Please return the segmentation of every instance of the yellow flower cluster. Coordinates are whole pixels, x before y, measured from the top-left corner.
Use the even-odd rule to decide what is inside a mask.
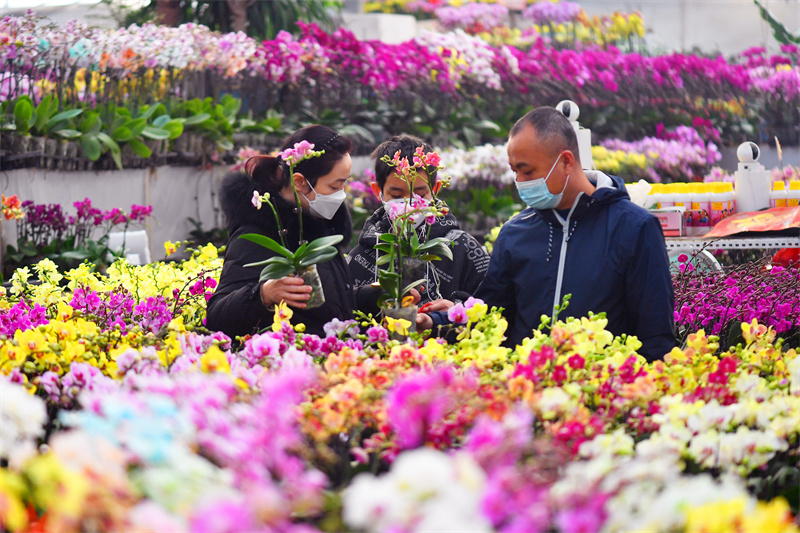
[[[610,150],[602,146],[592,146],[591,150],[593,161],[597,169],[610,174],[629,176],[631,181],[635,181],[640,178],[646,176],[645,172],[649,165],[647,155],[639,153],[626,152],[622,150]]]
[[[107,91],[109,83],[116,97],[124,98],[129,95],[134,94],[145,89],[158,100],[166,98],[172,85],[181,79],[183,71],[178,69],[171,72],[165,69],[146,69],[137,71],[137,76],[129,76],[113,83],[107,75],[95,70],[82,68],[75,72],[74,81],[71,86],[65,86],[67,98],[83,100],[87,99],[89,94],[100,94]],[[56,95],[57,87],[56,83],[43,79],[36,82],[42,95],[51,94]]]
[[[800,529],[792,521],[792,515],[788,504],[784,498],[777,498],[768,503],[758,501],[754,509],[749,507],[749,502],[743,498],[739,498],[729,501],[722,501],[709,503],[695,507],[690,507],[687,511],[687,522],[686,533],[728,532],[735,533],[742,532],[799,533]]]
[[[564,23],[540,26],[534,24],[534,28],[539,34],[547,35],[557,42],[568,44],[577,41],[587,44],[610,45],[618,45],[623,42],[629,42],[634,39],[639,39],[644,36],[645,30],[643,18],[638,12],[628,13],[615,12],[610,16],[600,17],[596,16],[589,17],[582,9],[575,22]]]
[[[205,315],[205,300],[202,296],[189,298],[189,286],[200,280],[218,277],[222,262],[215,247],[210,244],[195,251],[190,259],[179,263],[158,262],[134,267],[122,258],[109,267],[105,275],[100,275],[85,263],[62,274],[51,260],[44,259],[32,268],[38,277],[39,284],[28,283],[31,276],[29,268],[18,269],[13,276],[11,292],[15,300],[24,298],[29,306],[38,305],[46,308],[50,323],[26,330],[17,330],[11,338],[0,337],[0,373],[8,374],[17,367],[27,375],[40,375],[46,371],[53,371],[60,375],[68,371],[72,362],[90,363],[111,378],[117,378],[116,356],[126,350],[154,346],[161,363],[167,366],[182,353],[180,336],[201,323]],[[101,331],[98,324],[81,316],[69,304],[77,287],[100,294],[124,288],[138,303],[160,296],[169,304],[169,309],[179,311],[162,334],[155,334],[132,324],[124,334],[117,327]],[[213,353],[203,359],[203,367],[221,369],[226,365]],[[16,302],[0,297],[0,309],[8,309]]]

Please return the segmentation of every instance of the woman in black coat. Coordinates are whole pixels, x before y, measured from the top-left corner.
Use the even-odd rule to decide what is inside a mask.
[[[312,289],[300,277],[291,276],[259,283],[261,267],[247,267],[243,265],[264,260],[277,254],[239,236],[249,233],[257,233],[281,242],[279,231],[273,211],[267,205],[258,210],[252,203],[255,190],[260,195],[268,193],[280,219],[287,248],[297,250],[300,240],[296,202],[290,179],[294,181],[302,205],[303,239],[310,242],[317,238],[332,235],[343,235],[341,246],[349,243],[352,231],[351,219],[344,203],[344,187],[351,174],[351,142],[326,126],[310,125],[297,131],[284,142],[282,151],[302,141],[313,143],[317,151],[324,151],[324,155],[304,160],[295,166],[293,175],[289,177],[289,167],[280,157],[260,156],[249,159],[243,172],[231,172],[223,180],[220,191],[221,204],[230,237],[219,284],[207,307],[207,328],[223,332],[232,337],[252,334],[273,324],[274,306],[283,300],[293,308],[292,324],[304,323],[307,332],[324,336],[323,325],[335,318],[343,320],[352,318],[354,303],[351,274],[341,250],[332,260],[317,265],[326,303],[313,309],[305,309]]]

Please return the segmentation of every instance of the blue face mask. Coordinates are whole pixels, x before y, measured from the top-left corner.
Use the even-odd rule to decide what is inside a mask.
[[[532,208],[539,209],[549,209],[557,207],[563,198],[563,194],[569,179],[569,174],[565,182],[564,187],[560,193],[556,194],[551,193],[547,186],[547,181],[552,173],[561,156],[560,153],[546,177],[532,180],[521,183],[515,180],[515,184],[521,199],[525,204]]]

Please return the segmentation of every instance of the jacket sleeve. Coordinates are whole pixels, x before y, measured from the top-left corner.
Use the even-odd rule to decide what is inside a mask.
[[[517,309],[513,281],[513,273],[508,270],[509,251],[506,246],[506,240],[501,229],[488,264],[488,269],[485,276],[475,291],[475,297],[484,301],[490,307],[503,307],[503,317],[508,321],[508,332],[513,331]]]
[[[216,291],[208,303],[206,324],[209,329],[223,332],[232,337],[254,333],[258,329],[272,324],[273,312],[261,302],[259,277],[262,270],[258,267],[245,267],[246,264],[266,259],[274,254],[260,245],[234,236],[229,241],[220,281]]]
[[[660,359],[676,345],[674,333],[674,294],[664,237],[658,220],[654,217],[650,217],[641,228],[638,238],[637,244],[627,270],[625,294],[627,308],[633,310],[631,318],[633,326],[632,333],[636,335],[643,345],[639,352],[650,361]]]

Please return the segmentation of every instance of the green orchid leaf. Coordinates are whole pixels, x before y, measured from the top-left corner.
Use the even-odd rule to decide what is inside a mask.
[[[274,256],[264,260],[252,263],[245,264],[244,267],[253,267],[272,264],[277,264],[294,267],[293,261],[289,259],[279,256]]]
[[[121,151],[119,145],[109,136],[102,132],[96,134],[100,142],[106,146],[110,152],[114,161],[119,169],[122,169],[121,156]]]
[[[152,154],[151,149],[140,140],[137,138],[131,138],[127,143],[131,148],[137,156],[144,158],[149,158]]]
[[[81,132],[77,130],[71,129],[62,129],[54,131],[56,134],[66,139],[75,139],[81,136]]]
[[[102,154],[102,147],[95,134],[84,134],[78,139],[83,153],[86,157],[92,161],[97,161]]]
[[[91,111],[86,113],[81,121],[79,128],[82,133],[87,134],[94,134],[100,131],[102,124],[100,117],[98,113],[94,111]]]
[[[169,133],[169,138],[170,140],[174,139],[178,137],[183,134],[184,128],[184,124],[177,120],[170,120],[161,126],[161,128]]]
[[[397,299],[399,295],[397,294],[396,289],[396,285],[394,281],[389,279],[385,277],[379,277],[379,283],[381,287],[386,292],[389,299]]]
[[[239,238],[251,241],[275,252],[289,259],[293,259],[294,253],[290,251],[271,238],[258,234],[249,233],[240,236]]]
[[[410,245],[412,250],[417,250],[420,244],[419,242],[419,238],[416,231],[411,232]]]
[[[156,104],[142,106],[140,109],[140,113],[138,114],[137,119],[143,119],[147,120],[156,113],[157,110],[162,109],[165,113],[166,111],[162,103],[154,103]]]
[[[58,109],[58,100],[54,99],[52,95],[46,95],[40,102],[36,109],[36,117],[35,121],[32,125],[36,133],[41,135],[45,133],[45,126]]]
[[[427,281],[424,279],[420,279],[408,285],[402,290],[401,295],[404,295],[408,293],[411,289],[416,287]]]
[[[376,266],[380,266],[391,263],[392,257],[389,255],[381,255],[376,261]]]
[[[295,260],[304,256],[309,245],[306,241],[305,243],[301,244],[295,252],[294,251],[294,256]]]
[[[45,125],[45,130],[51,131],[59,124],[66,121],[78,116],[83,112],[83,109],[70,109],[57,114],[50,118]]]
[[[298,263],[300,267],[305,267],[326,262],[338,255],[338,249],[331,247],[328,249],[319,250],[311,254],[308,254],[304,257]]]
[[[14,108],[14,114],[16,129],[17,132],[21,134],[26,134],[30,130],[31,122],[33,117],[34,109],[31,103],[27,100],[18,100]]]
[[[134,137],[133,133],[128,127],[124,126],[120,126],[112,131],[111,138],[118,143],[124,142],[128,141]]]
[[[329,246],[334,246],[339,243],[344,239],[343,235],[334,235],[332,236],[322,237],[315,240],[308,244],[307,252],[311,252]]]
[[[170,138],[170,132],[162,129],[151,126],[147,126],[142,130],[141,135],[144,137],[153,140],[166,140]]]
[[[172,119],[169,115],[165,114],[165,115],[158,116],[158,117],[154,119],[152,123],[153,127],[160,128],[162,128],[164,124],[165,124],[171,121]]]
[[[293,266],[288,266],[274,263],[266,266],[262,271],[260,275],[260,282],[262,282],[273,279],[279,279],[293,274],[294,270]]]
[[[85,250],[72,250],[59,254],[59,258],[66,259],[71,259],[75,260],[82,261],[91,257],[93,255],[89,251]]]
[[[379,240],[382,242],[390,243],[393,244],[397,242],[397,237],[392,233],[386,233],[380,235]]]
[[[207,113],[199,113],[183,119],[182,120],[184,126],[193,126],[201,123],[211,118],[211,116]]]
[[[147,122],[145,118],[138,118],[127,122],[126,126],[131,130],[133,137],[139,137],[147,126]]]

